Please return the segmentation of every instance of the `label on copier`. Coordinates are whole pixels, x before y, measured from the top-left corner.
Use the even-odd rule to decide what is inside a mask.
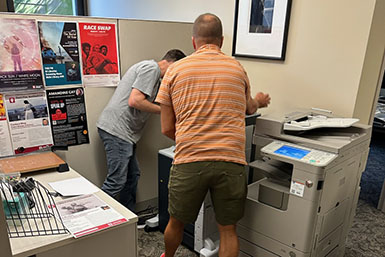
[[[305,185],[306,184],[298,181],[296,181],[292,180],[291,182],[290,193],[294,195],[296,195],[300,197],[303,197],[304,193]]]

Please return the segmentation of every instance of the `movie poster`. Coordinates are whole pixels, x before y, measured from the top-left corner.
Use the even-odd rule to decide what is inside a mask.
[[[62,22],[38,21],[38,25],[42,59],[45,82],[46,86],[77,84],[81,84],[81,72],[80,70],[77,26],[75,22]]]
[[[30,89],[39,89],[43,88],[39,42],[36,24],[35,20],[31,19],[16,19],[0,18],[0,91],[18,91]]]
[[[77,88],[70,88],[64,89],[48,90],[47,94],[50,116],[52,124],[52,129],[55,146],[65,146],[78,145],[86,143],[89,143],[88,129],[87,124],[85,103],[84,96],[84,90],[81,86]]]
[[[83,81],[85,87],[90,86],[104,86],[116,86],[120,80],[119,69],[118,49],[117,42],[116,24],[112,23],[79,23],[79,27],[81,43],[82,59]]]
[[[21,94],[10,94],[5,96],[5,100],[12,144],[14,154],[27,153],[46,148],[52,146],[53,143],[51,130],[48,115],[46,97],[44,92],[35,92],[37,93]]]
[[[8,156],[13,155],[12,148],[9,131],[7,119],[5,106],[4,101],[4,97],[1,93],[0,96],[0,157]]]

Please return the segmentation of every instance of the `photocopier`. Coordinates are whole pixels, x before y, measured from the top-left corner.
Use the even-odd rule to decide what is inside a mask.
[[[257,257],[331,257],[344,255],[345,241],[354,216],[360,190],[360,179],[366,165],[371,135],[371,126],[359,124],[357,119],[334,117],[330,112],[311,110],[299,110],[287,114],[265,115],[255,119],[255,125],[251,141],[256,154],[249,166],[253,168],[249,177],[248,193],[245,206],[245,216],[236,224],[240,245],[240,257],[250,256]],[[193,249],[199,253],[201,257],[217,256],[219,239],[212,207],[209,197],[206,197],[196,223],[185,233],[184,242],[190,242]],[[162,228],[162,223],[166,223],[168,219],[163,222],[161,212],[167,213],[166,203],[161,203],[162,194],[160,193],[159,209],[160,213],[159,227]],[[160,189],[167,190],[168,173],[163,172],[167,177],[159,173]],[[170,149],[159,150],[161,162],[166,154]],[[173,155],[168,153],[169,168]],[[160,163],[160,167],[167,166]]]
[[[345,241],[353,220],[360,190],[360,179],[366,165],[371,134],[371,126],[358,124],[358,119],[340,118],[333,117],[330,112],[326,112],[310,110],[302,110],[283,115],[266,115],[257,119],[252,140],[257,152],[256,160],[249,164],[253,169],[253,183],[249,184],[244,216],[237,225],[237,230],[240,243],[240,256],[285,257],[325,257],[344,256]]]

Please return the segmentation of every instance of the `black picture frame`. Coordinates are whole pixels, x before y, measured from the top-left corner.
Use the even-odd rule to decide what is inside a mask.
[[[234,24],[232,55],[236,57],[258,58],[276,60],[285,60],[288,33],[291,9],[292,4],[292,0],[236,0]]]

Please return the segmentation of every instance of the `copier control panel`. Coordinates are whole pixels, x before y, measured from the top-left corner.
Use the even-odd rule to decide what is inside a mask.
[[[279,141],[274,141],[269,144],[265,146],[261,149],[261,152],[267,154],[286,157],[295,160],[305,163],[310,164],[317,166],[325,166],[329,164],[333,160],[338,156],[333,153],[326,152],[308,148],[285,142]]]

